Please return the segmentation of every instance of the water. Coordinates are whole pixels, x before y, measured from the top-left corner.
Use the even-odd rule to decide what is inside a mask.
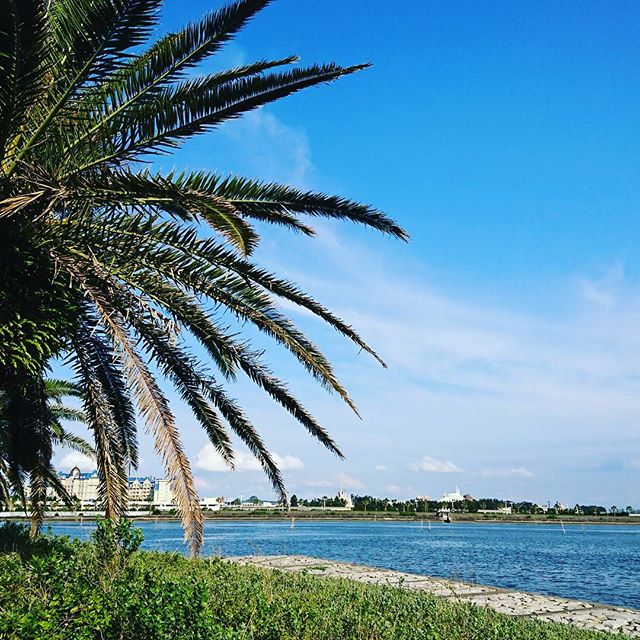
[[[565,534],[559,524],[499,524],[471,523],[433,524],[431,529],[419,522],[313,521],[297,519],[293,530],[290,521],[210,521],[206,523],[203,553],[207,555],[298,554],[358,563],[421,574],[453,578],[501,587],[640,608],[640,526],[602,525],[565,525]],[[185,552],[180,524],[174,521],[137,522],[144,532],[146,549]],[[55,523],[50,528],[56,533],[86,538],[93,528],[91,524]]]

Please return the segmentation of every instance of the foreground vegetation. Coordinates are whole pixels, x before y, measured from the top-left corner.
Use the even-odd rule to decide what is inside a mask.
[[[101,522],[91,544],[45,535],[30,543],[26,529],[14,524],[0,528],[0,639],[86,640],[115,638],[244,640],[317,639],[389,639],[478,640],[482,639],[537,640],[595,640],[613,637],[606,634],[581,631],[571,627],[511,618],[466,604],[450,602],[427,594],[301,574],[292,574],[232,565],[217,559],[188,559],[178,554],[138,552],[141,535],[127,523]]]

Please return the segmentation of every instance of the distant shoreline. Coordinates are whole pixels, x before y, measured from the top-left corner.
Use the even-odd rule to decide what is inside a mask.
[[[368,514],[361,512],[336,513],[332,512],[300,512],[294,511],[287,514],[280,513],[240,513],[228,512],[204,514],[207,522],[228,520],[247,521],[281,521],[290,522],[292,518],[299,520],[394,522],[428,522],[446,526],[440,519],[431,514],[411,516]],[[452,514],[452,524],[467,523],[500,524],[551,524],[571,526],[579,524],[586,525],[640,525],[640,517],[586,516],[519,516],[515,515],[503,517],[460,513],[462,514]],[[82,518],[61,512],[59,516],[45,518],[45,523],[92,521],[98,514],[91,512],[84,512]],[[128,518],[133,521],[150,522],[180,522],[180,517],[173,515],[135,515]],[[27,515],[12,515],[8,517],[0,511],[0,520],[24,521],[29,519]]]

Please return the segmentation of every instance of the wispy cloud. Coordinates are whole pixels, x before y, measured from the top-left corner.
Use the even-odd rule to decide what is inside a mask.
[[[364,484],[361,480],[346,473],[341,473],[333,475],[329,478],[319,479],[312,479],[308,480],[304,483],[307,487],[318,488],[325,488],[334,487],[338,490],[341,486],[344,489],[356,489],[363,488]]]
[[[391,484],[384,487],[389,493],[394,495],[394,497],[400,495],[400,494],[407,495],[415,493],[414,487],[410,485],[401,485]]]
[[[488,305],[473,299],[467,292],[444,291],[430,278],[416,279],[415,273],[425,269],[425,265],[388,262],[381,269],[378,258],[362,248],[353,247],[331,230],[322,227],[317,239],[323,258],[336,272],[335,277],[325,265],[322,280],[293,274],[306,280],[306,285],[328,301],[375,346],[397,373],[441,390],[446,386],[450,393],[480,393],[491,397],[493,401],[546,402],[559,409],[558,401],[564,401],[563,408],[593,405],[639,407],[640,363],[640,288],[621,287],[617,268],[604,280],[613,282],[608,289],[602,282],[597,285],[603,296],[616,301],[612,308],[596,301],[583,307],[585,280],[574,292],[573,308],[555,315],[517,312],[505,305]],[[341,287],[327,287],[340,276]]]
[[[609,268],[599,278],[590,278],[584,277],[578,278],[578,284],[580,293],[586,302],[608,311],[612,310],[617,303],[620,297],[621,291],[624,285],[624,269],[622,263],[616,262]]]
[[[419,462],[413,462],[408,465],[409,470],[414,471],[419,471],[433,473],[459,473],[463,470],[450,461],[441,461],[429,456],[425,456]]]
[[[194,461],[194,467],[203,470],[213,472],[228,472],[233,470],[227,464],[223,458],[216,450],[212,444],[208,442],[197,454]],[[234,471],[258,471],[262,470],[260,463],[254,456],[247,452],[241,451],[237,451],[235,457]],[[273,451],[272,456],[277,466],[282,470],[298,470],[304,467],[302,460],[299,458],[288,454],[283,456]]]
[[[387,466],[385,465],[379,464],[374,466],[375,470],[378,471],[382,472],[387,471]]]
[[[248,169],[263,179],[280,181],[300,187],[308,187],[314,171],[308,138],[303,130],[286,124],[268,110],[262,108],[247,114],[240,120],[226,124],[221,130],[236,146],[244,151],[243,157]]]
[[[530,470],[524,467],[514,467],[516,468],[496,469],[485,469],[480,472],[480,476],[491,477],[516,477],[531,478],[535,476]]]
[[[207,490],[213,488],[213,486],[205,479],[199,476],[194,476],[194,483],[197,489],[202,490]]]

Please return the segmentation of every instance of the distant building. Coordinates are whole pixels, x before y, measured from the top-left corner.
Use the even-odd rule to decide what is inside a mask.
[[[153,504],[159,508],[173,508],[173,494],[168,480],[157,480],[150,476],[128,477],[128,497],[129,507],[149,506]],[[58,475],[60,482],[70,496],[78,500],[81,509],[95,509],[99,501],[99,479],[97,471],[83,472],[78,467],[74,467],[67,475],[61,471]],[[59,499],[55,491],[49,487],[48,496],[52,499]]]
[[[456,502],[460,502],[465,500],[465,496],[462,495],[457,486],[455,492],[448,493],[444,493],[442,497],[437,501],[440,502],[451,503]]]
[[[150,503],[153,501],[154,493],[155,479],[150,477],[130,477],[128,480],[128,499],[131,506]]]
[[[478,513],[483,514],[495,514],[508,515],[512,514],[512,507],[508,506],[500,507],[496,509],[478,509]]]
[[[160,511],[165,510],[169,510],[175,508],[174,499],[174,495],[172,490],[171,483],[168,479],[160,479],[155,481],[153,499],[153,506]]]
[[[200,505],[204,510],[213,511],[219,511],[224,504],[225,501],[223,496],[218,497],[204,497],[200,499]]]
[[[464,500],[469,502],[473,502],[474,500],[473,496],[472,496],[469,494],[465,494],[464,496]]]
[[[345,504],[345,508],[348,509],[353,509],[353,503],[350,495],[345,492],[343,488],[340,488],[340,490],[337,496],[339,500],[343,500]]]
[[[98,493],[99,478],[96,470],[89,473],[83,472],[77,467],[73,467],[68,474],[59,473],[59,479],[63,487],[71,497],[77,498],[82,508],[94,508],[99,498]],[[52,489],[48,489],[48,496],[52,498],[58,498],[57,494]]]

